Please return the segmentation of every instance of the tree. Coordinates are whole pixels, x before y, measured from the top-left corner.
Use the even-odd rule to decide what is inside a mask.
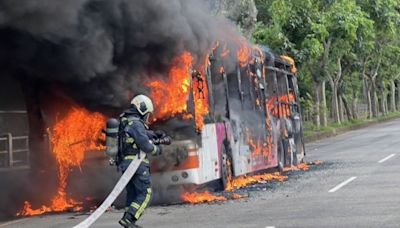
[[[264,13],[260,13],[259,21],[256,26],[253,36],[254,41],[268,46],[275,52],[282,53],[294,56],[299,67],[304,71],[311,72],[308,74],[303,74],[312,78],[312,82],[313,86],[312,93],[314,103],[313,117],[314,123],[318,128],[320,125],[320,101],[321,69],[317,67],[318,63],[317,57],[322,53],[323,49],[319,42],[313,36],[313,23],[318,20],[319,14],[319,9],[313,5],[319,2],[315,0],[297,1],[293,0],[281,1],[277,0],[271,1],[256,0],[257,7],[268,9],[268,14]]]
[[[357,104],[362,90],[363,99],[368,105],[368,112],[370,117],[377,117],[379,110],[385,114],[390,106],[391,111],[396,111],[396,82],[398,93],[398,104],[400,108],[400,70],[397,66],[399,55],[400,0],[254,0],[259,11],[258,20],[253,35],[254,42],[266,45],[276,52],[293,56],[305,78],[299,78],[312,84],[308,86],[313,102],[313,121],[316,126],[326,125],[327,107],[326,97],[330,97],[329,109],[333,120],[339,123],[344,119],[343,115],[345,111],[349,120],[357,118]],[[330,86],[326,94],[325,82]]]
[[[323,44],[324,52],[322,56],[321,66],[323,69],[324,74],[330,85],[332,94],[331,99],[331,109],[332,117],[335,122],[340,123],[341,121],[339,108],[339,104],[343,101],[346,107],[349,118],[350,118],[348,105],[344,95],[339,93],[339,87],[342,83],[345,74],[351,71],[352,64],[351,64],[353,53],[353,45],[357,43],[357,40],[363,38],[363,33],[359,32],[360,30],[364,29],[366,25],[372,25],[372,22],[356,3],[356,1],[341,0],[343,1],[335,1],[331,4],[325,5],[325,12],[321,15],[321,19],[315,27],[319,29],[315,32],[319,35],[317,40]]]
[[[320,113],[326,111],[325,103],[325,81],[328,81],[332,91],[331,108],[333,118],[335,122],[340,122],[339,111],[338,87],[343,79],[342,63],[343,57],[351,52],[353,44],[358,40],[359,30],[366,25],[372,25],[372,22],[356,3],[356,1],[341,0],[335,1],[322,1],[314,0],[298,1],[294,0],[280,1],[272,1],[270,8],[270,13],[272,21],[268,25],[261,21],[257,26],[254,35],[256,41],[266,44],[270,44],[275,51],[287,52],[295,56],[300,63],[305,66],[303,69],[310,71],[313,79],[313,96],[315,108],[315,118],[314,122],[318,126],[321,120],[324,120],[324,113]],[[323,121],[324,126],[327,121]]]
[[[399,47],[398,38],[399,40],[399,35],[400,17],[399,10],[400,0],[358,0],[357,2],[374,22],[374,27],[375,37],[373,45],[373,51],[364,53],[363,57],[365,66],[365,70],[368,81],[368,103],[371,111],[370,116],[374,117],[378,116],[378,107],[377,103],[378,99],[377,92],[377,81],[380,82],[381,96],[380,102],[381,109],[385,106],[384,104],[386,97],[384,94],[386,89],[384,83],[388,78],[385,74],[387,63],[394,63],[392,59],[386,58]],[[383,68],[382,65],[386,65]]]

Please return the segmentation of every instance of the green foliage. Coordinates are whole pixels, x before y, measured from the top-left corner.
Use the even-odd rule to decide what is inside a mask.
[[[342,67],[345,72],[341,84],[343,92],[349,95],[353,92],[359,95],[362,88],[362,78],[375,76],[375,80],[367,80],[368,86],[375,85],[379,89],[386,89],[389,81],[394,80],[400,80],[400,17],[400,0],[255,0],[258,11],[258,22],[253,34],[253,41],[270,47],[273,51],[294,57],[300,71],[299,83],[300,89],[303,95],[302,102],[306,109],[310,108],[311,94],[311,84],[316,78],[316,72],[320,80],[326,80],[325,70],[332,75],[338,71],[338,57],[342,60]],[[314,68],[314,74],[309,73]],[[331,90],[326,93],[331,96]]]
[[[278,26],[272,26],[265,30],[265,26],[262,22],[258,22],[256,25],[253,35],[253,41],[256,43],[268,46],[274,51],[278,53],[282,53],[285,49],[287,47],[291,46],[290,42],[283,34]]]
[[[307,93],[301,93],[303,94],[301,98],[300,96],[300,104],[303,109],[307,110],[311,110],[311,109],[313,105],[312,98],[310,93],[306,92]]]

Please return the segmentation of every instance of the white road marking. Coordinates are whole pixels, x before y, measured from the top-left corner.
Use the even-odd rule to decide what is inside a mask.
[[[384,158],[379,161],[378,162],[378,163],[382,163],[388,160],[396,155],[397,154],[392,154]]]
[[[0,227],[4,227],[10,225],[16,224],[24,221],[28,219],[29,218],[25,218],[21,219],[15,220],[8,222],[7,222],[0,224]]]
[[[266,228],[275,228],[275,226],[266,226]]]
[[[333,193],[335,192],[349,183],[356,179],[358,177],[353,176],[355,177],[352,177],[341,183],[335,187],[330,190],[329,189],[329,193]]]

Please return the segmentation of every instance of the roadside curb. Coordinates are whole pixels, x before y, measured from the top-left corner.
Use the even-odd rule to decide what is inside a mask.
[[[396,116],[389,117],[381,119],[377,119],[369,121],[364,123],[356,124],[351,126],[338,128],[328,132],[318,132],[313,135],[304,138],[304,142],[307,143],[314,142],[319,140],[336,136],[347,132],[356,130],[372,126],[381,123],[388,122],[395,119],[399,119],[400,115],[396,115]]]

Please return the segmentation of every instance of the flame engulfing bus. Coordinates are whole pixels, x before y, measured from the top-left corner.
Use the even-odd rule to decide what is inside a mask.
[[[226,187],[232,177],[248,174],[272,168],[277,168],[281,169],[302,162],[305,153],[303,141],[301,115],[295,65],[290,57],[273,55],[266,47],[254,47],[247,50],[250,57],[243,61],[239,51],[235,60],[224,58],[226,51],[216,47],[207,58],[206,69],[202,72],[193,70],[188,88],[192,91],[187,99],[187,108],[194,118],[184,118],[179,121],[175,118],[170,119],[159,125],[175,138],[173,144],[165,148],[164,154],[160,157],[154,157],[152,161],[152,173],[153,183],[158,190],[185,186],[202,185],[218,180]],[[208,105],[208,115],[204,117],[194,113],[195,105],[202,101]]]

